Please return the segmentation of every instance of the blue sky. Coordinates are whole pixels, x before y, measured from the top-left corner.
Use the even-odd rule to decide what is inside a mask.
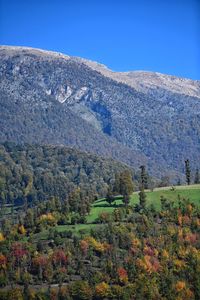
[[[70,55],[83,57],[103,63],[115,71],[142,70],[153,71],[200,80],[200,45],[198,41],[198,34],[200,37],[200,0],[121,0],[97,0],[33,0],[0,0],[0,44],[7,45],[17,45],[35,47],[62,52]]]

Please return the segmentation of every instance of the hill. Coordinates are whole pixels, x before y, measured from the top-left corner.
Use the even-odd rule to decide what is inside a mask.
[[[15,224],[12,219],[8,218],[3,219],[0,235],[1,252],[0,257],[1,268],[0,287],[0,299],[7,299],[70,299],[74,300],[81,299],[175,299],[195,300],[200,298],[199,281],[200,274],[199,239],[200,211],[199,203],[200,185],[188,187],[176,187],[172,190],[160,189],[152,193],[152,198],[155,202],[159,192],[168,198],[159,202],[159,209],[153,208],[148,201],[147,206],[139,210],[137,206],[130,206],[126,208],[120,204],[120,199],[116,199],[117,204],[111,204],[108,208],[101,198],[95,202],[88,218],[93,215],[92,223],[83,224],[83,218],[74,223],[76,214],[70,212],[59,202],[52,201],[38,204],[38,206],[27,210],[25,214],[21,213]],[[100,208],[105,210],[95,217],[95,209]],[[180,197],[185,195],[187,191],[191,201]],[[180,195],[178,200],[176,190]]]
[[[81,195],[76,199],[77,203],[87,199],[91,204],[96,196],[105,196],[107,192],[108,184],[115,178],[115,174],[123,171],[129,169],[128,166],[110,159],[109,160],[70,148],[62,146],[48,146],[26,145],[17,145],[9,143],[5,143],[4,145],[0,145],[0,193],[1,209],[4,203],[18,205],[22,205],[26,202],[32,206],[42,201],[57,197],[62,201],[68,201],[70,193],[79,188]]]
[[[152,204],[158,211],[161,209],[161,205],[160,200],[161,196],[167,199],[172,202],[174,201],[178,205],[179,198],[187,200],[189,199],[192,204],[193,202],[196,206],[200,207],[200,185],[192,185],[190,186],[178,186],[162,188],[158,188],[153,191],[146,191],[147,199],[147,205],[149,208]],[[91,223],[95,223],[101,213],[109,213],[109,214],[113,213],[115,209],[123,207],[122,197],[118,196],[112,205],[109,205],[105,198],[99,199],[95,201],[92,205],[90,213],[87,217],[87,224],[81,225],[76,225],[76,227],[72,226],[71,227],[72,230],[75,230],[76,233],[79,230],[84,229],[88,231],[91,229]],[[139,203],[139,197],[138,192],[134,192],[131,197],[130,201],[130,205],[135,205]],[[68,226],[58,226],[57,229],[58,231],[62,231],[70,228],[68,224]]]
[[[157,210],[160,210],[161,206],[160,200],[161,196],[173,202],[173,201],[178,204],[179,198],[181,199],[185,199],[185,200],[189,199],[191,202],[200,207],[200,185],[193,185],[189,186],[178,186],[162,188],[157,188],[153,191],[146,191],[147,201],[147,205],[149,208],[152,204]],[[117,208],[122,206],[122,202],[121,197],[116,197],[116,199],[113,205],[111,207],[105,199],[101,199],[94,202],[89,216],[88,217],[88,221],[89,223],[93,221],[94,222],[102,212],[106,212],[111,213]],[[131,206],[139,203],[139,197],[138,192],[134,192],[132,195],[130,202]]]
[[[74,146],[80,149],[116,159],[135,167],[146,164],[153,175],[157,176],[166,175],[177,177],[183,172],[185,157],[195,162],[195,166],[200,164],[200,145],[199,141],[200,129],[200,102],[199,81],[193,81],[155,73],[141,72],[115,73],[98,64],[81,59],[47,51],[20,47],[11,47],[1,46],[0,51],[0,74],[1,82],[0,91],[1,111],[0,126],[1,124],[0,140],[30,143],[60,144]]]

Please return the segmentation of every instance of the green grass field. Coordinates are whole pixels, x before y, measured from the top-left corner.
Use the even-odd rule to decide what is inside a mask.
[[[178,194],[182,198],[188,199],[197,205],[200,205],[200,185],[192,185],[188,186],[176,186],[174,191],[171,187],[162,188],[158,188],[153,191],[154,192],[148,191],[146,191],[148,205],[154,204],[152,205],[154,205],[156,209],[160,209],[160,197],[163,196],[168,199],[174,201],[178,200]],[[112,206],[108,206],[110,205],[104,200],[106,199],[100,199],[95,202],[94,203],[91,210],[90,214],[87,218],[87,222],[89,223],[94,222],[94,221],[98,216],[101,212],[111,212],[116,208],[122,205],[122,198],[118,197],[114,202]],[[132,194],[130,204],[133,205],[139,203],[139,199],[138,192],[136,192]]]
[[[55,228],[57,232],[72,231],[73,233],[74,234],[81,235],[82,233],[87,234],[89,234],[91,229],[94,228],[96,228],[104,226],[106,224],[78,224],[74,225],[57,225]],[[43,230],[43,231],[34,235],[34,239],[35,241],[42,240],[47,240],[49,235],[49,230],[47,229],[48,230]],[[23,240],[26,241],[26,239]]]
[[[168,199],[174,201],[178,200],[178,196],[182,197],[180,198],[190,199],[190,201],[200,206],[200,183],[199,185],[181,186],[176,186],[173,191],[171,187],[162,188],[158,188],[153,191],[146,191],[148,205],[153,204],[156,209],[160,210],[160,197],[163,196]],[[99,226],[103,226],[103,224],[92,224],[98,217],[101,212],[107,212],[111,213],[114,209],[123,205],[121,197],[116,197],[116,199],[111,206],[103,199],[99,199],[93,203],[90,214],[87,217],[87,224],[67,225],[62,225],[56,226],[56,231],[61,232],[70,230],[74,233],[79,234],[84,231],[85,233],[89,233],[91,228],[96,228]],[[138,192],[134,192],[131,197],[130,204],[133,205],[139,203],[139,199]],[[48,235],[48,230],[46,230],[37,235],[37,239],[46,239]]]

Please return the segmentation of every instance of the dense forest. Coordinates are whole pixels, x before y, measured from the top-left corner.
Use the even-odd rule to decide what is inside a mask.
[[[57,197],[62,201],[67,200],[69,194],[77,188],[80,188],[82,195],[90,198],[89,201],[92,202],[95,197],[105,196],[107,192],[108,186],[114,179],[116,174],[130,168],[124,165],[111,159],[105,159],[70,148],[59,146],[18,145],[11,143],[5,143],[0,146],[0,199],[1,205],[8,204],[21,205],[28,204],[33,205],[39,201],[43,201],[47,200],[51,197]]]
[[[83,230],[77,233],[74,227],[64,226],[65,230],[58,232],[56,226],[63,216],[70,216],[64,204],[59,201],[52,200],[48,203],[43,203],[33,209],[28,209],[27,213],[20,217],[17,224],[13,224],[11,219],[4,220],[0,237],[1,252],[0,257],[0,283],[1,287],[0,298],[6,300],[41,299],[45,300],[50,299],[68,300],[79,299],[119,299],[184,300],[200,300],[200,246],[199,242],[200,226],[200,208],[189,201],[180,198],[175,202],[161,197],[161,210],[157,210],[152,206],[147,208],[145,200],[145,192],[140,195],[139,205],[133,206],[129,205],[118,207],[109,214],[101,214],[101,219],[96,220],[96,225],[87,232]]]
[[[199,171],[196,169],[194,191],[190,190],[192,172],[189,160],[185,161],[186,188],[184,194],[188,191],[194,197],[190,200],[180,196],[178,187],[170,187],[170,197],[163,196],[149,204],[147,198],[151,181],[145,166],[141,166],[136,175],[127,166],[120,163],[61,146],[16,145],[11,143],[5,143],[0,146],[0,195],[1,199],[0,226],[0,300],[84,300],[101,299],[144,300],[200,300],[200,240]],[[158,185],[163,186],[167,181],[164,177]],[[139,198],[136,202],[131,201],[133,194]],[[135,188],[140,191],[134,193]]]

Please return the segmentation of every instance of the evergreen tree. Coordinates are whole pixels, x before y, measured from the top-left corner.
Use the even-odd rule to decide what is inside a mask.
[[[65,199],[62,205],[62,211],[64,214],[68,214],[69,212],[69,204],[68,199]]]
[[[191,176],[190,163],[188,159],[185,161],[185,169],[186,181],[189,186],[191,182]]]
[[[130,171],[127,170],[125,171],[120,174],[120,193],[121,195],[125,195],[127,194],[129,195],[133,192],[134,188],[133,184],[132,175],[131,175]]]
[[[85,200],[86,210],[87,214],[89,214],[91,209],[91,203],[89,197],[87,196]],[[93,200],[92,202],[94,202]]]
[[[28,209],[24,219],[25,227],[32,228],[34,225],[34,213],[32,209]]]
[[[113,192],[111,186],[108,186],[108,192],[107,190],[106,200],[109,204],[110,205],[111,205],[115,198],[114,197]]]
[[[115,179],[113,189],[113,193],[117,195],[118,194],[120,194],[120,174],[116,173],[118,174],[115,174]]]
[[[130,202],[130,195],[128,194],[124,194],[123,197],[123,202],[126,208],[127,208]]]
[[[143,165],[140,166],[141,172],[141,188],[148,189],[148,180],[145,166]]]
[[[81,200],[80,202],[80,190],[79,188],[75,188],[69,195],[68,199],[69,201],[69,207],[71,212],[78,212]]]
[[[81,199],[81,201],[79,205],[78,212],[80,215],[81,216],[85,217],[87,213],[87,208],[86,201],[83,199]]]
[[[196,170],[194,182],[195,184],[199,184],[200,182],[200,178],[199,171],[198,167]]]
[[[132,193],[134,189],[132,177],[131,173],[127,170],[120,174],[120,193],[123,197],[123,201],[126,207],[128,206],[130,200],[130,196]]]
[[[144,189],[143,187],[139,193],[139,201],[141,209],[145,209],[146,207],[146,195],[144,191]]]

